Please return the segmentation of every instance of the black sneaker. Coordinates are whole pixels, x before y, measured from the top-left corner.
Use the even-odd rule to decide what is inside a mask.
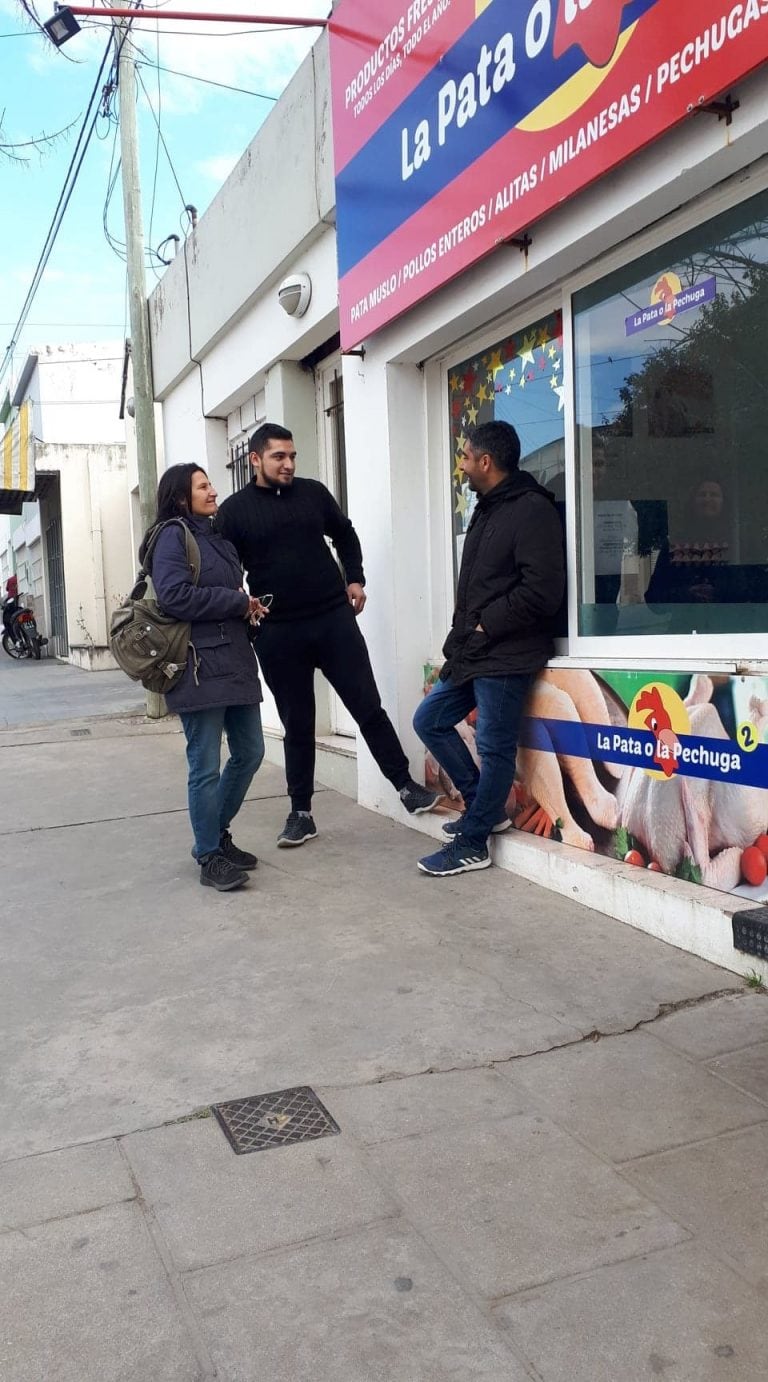
[[[439,877],[452,876],[466,872],[484,869],[491,866],[491,858],[486,845],[479,849],[463,841],[459,838],[455,838],[438,851],[417,861],[419,870],[432,876]]]
[[[409,814],[416,815],[432,811],[436,805],[440,796],[439,792],[432,791],[410,779],[406,785],[399,792],[400,800]]]
[[[442,828],[442,833],[443,837],[449,840],[454,838],[462,833],[462,828],[466,813],[463,813],[454,820],[445,823]],[[504,832],[510,828],[512,824],[511,820],[507,816],[492,827],[491,834],[499,834]]]
[[[200,881],[203,886],[208,886],[223,892],[234,890],[240,887],[248,881],[248,874],[242,869],[237,867],[220,851],[215,851],[204,859],[201,863]]]
[[[257,856],[241,849],[236,846],[229,831],[224,831],[220,839],[219,850],[230,863],[242,870],[256,869],[258,862]]]
[[[277,844],[279,848],[297,847],[312,839],[316,838],[318,832],[312,816],[308,813],[291,811],[281,832],[278,837]]]

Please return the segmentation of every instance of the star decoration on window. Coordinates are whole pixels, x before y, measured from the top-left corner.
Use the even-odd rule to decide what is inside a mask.
[[[534,364],[534,357],[533,353],[536,343],[536,337],[534,331],[524,337],[522,350],[520,352],[521,365]]]
[[[500,350],[496,350],[491,354],[490,369],[494,375],[503,369],[502,355]]]

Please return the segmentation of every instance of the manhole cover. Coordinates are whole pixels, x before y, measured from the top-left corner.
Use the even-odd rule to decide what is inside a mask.
[[[340,1128],[310,1087],[300,1087],[227,1102],[212,1106],[212,1110],[236,1154],[242,1154],[309,1141],[340,1133]]]
[[[71,729],[69,734],[73,737],[86,737],[91,736],[91,730],[88,728],[80,728],[76,729]]]

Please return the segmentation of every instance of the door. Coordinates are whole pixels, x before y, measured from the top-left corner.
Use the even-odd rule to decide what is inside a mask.
[[[320,478],[336,499],[343,511],[347,513],[347,484],[343,386],[341,356],[337,353],[316,368]],[[355,723],[333,689],[329,687],[329,714],[331,733],[354,739],[356,732]]]
[[[50,604],[50,624],[49,649],[56,657],[67,658],[69,649],[67,632],[64,566],[61,517],[58,513],[50,518],[45,531],[46,560],[48,573],[48,585]]]

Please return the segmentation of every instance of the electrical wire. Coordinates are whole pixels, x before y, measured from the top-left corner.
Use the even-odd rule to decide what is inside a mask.
[[[113,236],[109,228],[109,209],[121,168],[121,158],[115,158],[119,132],[117,122],[115,122],[109,172],[108,173],[107,190],[102,215],[102,225],[105,238],[107,243],[116,255],[124,261],[126,260],[126,247],[124,241],[120,240]]]
[[[240,37],[244,35],[306,32],[293,25],[250,28],[221,32],[214,30],[181,30],[174,28],[172,32],[174,36],[188,36],[207,39],[212,38]],[[98,20],[85,20],[80,27],[85,28],[95,27],[104,29],[109,26],[105,22]],[[152,30],[134,21],[130,21],[135,32],[152,34]],[[151,19],[150,11],[142,10],[140,16]]]
[[[31,282],[10,341],[0,364],[0,379],[4,375],[12,359],[19,337],[30,311],[44,272],[52,252],[100,114],[100,104],[97,100],[102,79],[113,44],[112,33],[103,55],[60,194]]]
[[[156,21],[156,43],[157,97],[158,109],[157,132],[155,143],[154,168],[150,210],[148,239],[151,247],[153,241],[153,228],[157,191],[159,164],[162,105],[162,95],[160,65],[159,61],[160,55],[160,38],[159,21]]]
[[[136,67],[151,66],[161,72],[205,84],[236,93],[248,95],[257,98],[276,102],[280,97],[243,88],[193,74],[184,72],[155,64],[148,56],[146,62],[138,62]],[[143,51],[137,48],[137,52]]]
[[[136,70],[138,81],[144,93],[148,105],[158,131],[158,135],[163,147],[175,184],[182,202],[182,207],[186,210],[189,204],[183,193],[166,140],[162,132],[161,126],[140,71]]]

